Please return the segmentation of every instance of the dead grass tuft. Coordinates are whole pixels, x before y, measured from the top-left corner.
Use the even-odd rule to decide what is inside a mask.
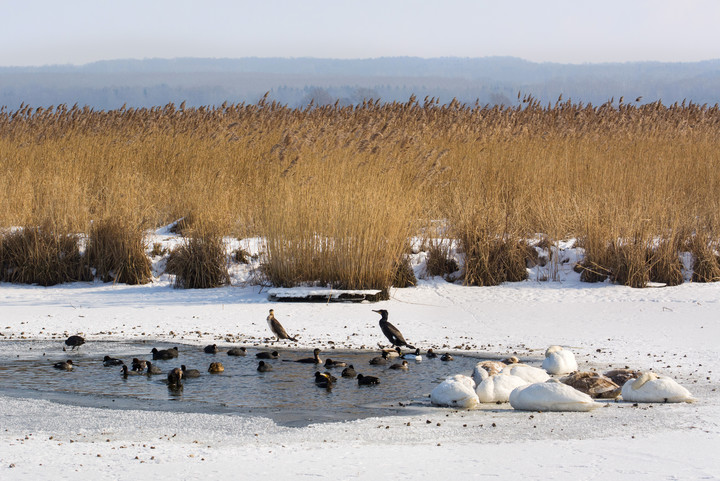
[[[176,287],[187,288],[208,288],[224,286],[230,283],[225,250],[222,239],[216,232],[208,231],[203,232],[193,231],[185,238],[184,243],[171,251],[166,268],[167,272],[176,276],[175,281]]]

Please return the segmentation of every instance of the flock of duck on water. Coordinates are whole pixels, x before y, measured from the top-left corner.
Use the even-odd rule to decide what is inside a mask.
[[[650,372],[641,372],[627,368],[610,370],[602,374],[594,371],[580,371],[574,353],[559,346],[549,346],[540,368],[521,363],[517,357],[512,356],[501,361],[482,361],[477,363],[471,376],[457,374],[449,377],[433,389],[429,398],[434,405],[460,408],[472,408],[481,403],[509,403],[514,409],[536,411],[589,411],[601,405],[596,399],[621,399],[628,402],[660,403],[691,402],[695,400],[688,390],[669,377]],[[420,349],[407,343],[400,331],[388,321],[387,309],[373,310],[381,315],[380,328],[392,345],[391,349],[382,349],[381,355],[370,360],[370,365],[385,365],[394,370],[409,370],[408,360],[421,361]],[[320,349],[315,348],[312,357],[282,361],[312,364],[326,368],[313,374],[316,386],[331,389],[338,379],[327,369],[343,367],[341,378],[355,378],[360,386],[380,384],[380,378],[355,372],[354,365],[328,359],[323,363],[320,357]],[[104,366],[121,366],[122,376],[163,374],[161,369],[149,360],[133,359],[130,368],[120,359],[104,356]],[[183,389],[183,379],[199,377],[201,372],[182,365],[167,372],[167,384],[171,390]],[[277,340],[298,341],[287,333],[271,309],[267,318],[268,326]],[[280,358],[278,351],[262,351],[255,354],[259,360],[257,372],[273,372],[273,364],[264,361]],[[170,360],[179,357],[178,347],[167,349],[151,349],[153,360]],[[85,343],[85,338],[75,335],[66,339],[65,344],[75,350]],[[207,372],[214,374],[224,372],[222,362],[211,362]],[[55,369],[73,371],[72,359],[54,364]],[[245,346],[227,350],[228,356],[245,356],[247,352]],[[439,356],[428,348],[425,357],[453,361],[449,353]],[[204,347],[204,352],[212,354],[220,352],[216,344]],[[403,353],[402,346],[415,351]]]

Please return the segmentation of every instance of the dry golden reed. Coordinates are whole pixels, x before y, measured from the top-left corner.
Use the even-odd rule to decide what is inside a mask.
[[[657,277],[676,284],[679,247],[702,235],[704,248],[695,242],[697,280],[718,278],[716,251],[720,231],[720,108],[691,104],[592,105],[563,102],[545,106],[527,96],[515,107],[467,106],[456,101],[440,106],[432,99],[384,104],[370,100],[358,106],[293,109],[264,100],[256,105],[226,104],[216,107],[189,108],[173,106],[105,111],[64,106],[0,112],[0,227],[39,226],[49,220],[62,232],[90,233],[92,223],[115,216],[143,229],[159,227],[182,217],[214,223],[222,235],[265,237],[264,270],[270,283],[284,285],[313,282],[348,288],[389,286],[408,239],[435,220],[445,219],[449,230],[442,235],[459,240],[466,259],[465,283],[484,285],[523,277],[521,240],[544,234],[552,241],[577,236],[588,249],[584,265],[627,285],[640,286]]]

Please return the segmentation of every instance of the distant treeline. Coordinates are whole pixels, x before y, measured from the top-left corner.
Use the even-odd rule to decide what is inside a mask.
[[[0,68],[0,105],[15,111],[22,104],[41,107],[61,104],[87,106],[101,110],[115,109],[125,105],[129,107],[147,107],[185,102],[189,106],[220,105],[225,102],[254,104],[269,91],[269,99],[294,108],[337,103],[342,106],[356,105],[369,98],[383,102],[406,101],[412,94],[422,100],[427,96],[446,104],[454,98],[465,104],[518,105],[518,92],[531,95],[543,103],[553,103],[562,95],[565,99],[598,105],[611,100],[642,104],[661,100],[665,106],[685,100],[701,105],[720,103],[720,60],[686,63],[637,63],[572,65],[528,62],[519,59],[502,57],[475,59],[449,58],[426,59],[402,57],[359,60],[305,59],[163,59],[106,61],[80,66],[55,66],[24,68]]]

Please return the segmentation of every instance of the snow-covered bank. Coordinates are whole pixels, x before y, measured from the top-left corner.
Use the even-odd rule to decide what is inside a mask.
[[[720,465],[713,454],[720,448],[720,404],[717,393],[720,364],[720,284],[686,284],[669,288],[640,290],[606,284],[590,285],[568,280],[562,283],[529,281],[489,288],[464,287],[439,280],[421,280],[418,287],[391,291],[391,300],[373,304],[343,304],[269,303],[266,290],[238,285],[202,291],[174,290],[166,278],[149,285],[75,284],[48,288],[0,284],[1,339],[56,339],[59,353],[66,335],[82,333],[90,344],[97,339],[149,339],[195,343],[264,345],[271,335],[264,320],[270,307],[291,335],[298,335],[300,347],[376,349],[378,343],[387,344],[373,309],[388,309],[391,320],[412,344],[441,351],[466,350],[502,358],[510,353],[539,363],[547,346],[557,344],[573,350],[580,366],[629,367],[670,375],[690,390],[698,400],[695,404],[654,405],[611,403],[590,413],[519,413],[503,403],[468,412],[440,409],[403,416],[286,429],[265,419],[220,415],[161,413],[85,408],[6,397],[0,398],[0,478],[125,479],[163,475],[193,480],[213,474],[249,477],[368,479],[382,476],[469,477],[584,479],[598,476],[629,479],[710,479],[720,477]]]

